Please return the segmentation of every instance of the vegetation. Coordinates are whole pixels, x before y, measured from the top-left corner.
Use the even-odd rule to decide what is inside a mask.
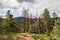
[[[42,14],[42,17],[37,18],[37,20],[36,21],[32,21],[33,17],[32,19],[32,13],[29,17],[29,14],[28,10],[23,9],[23,13],[22,11],[23,15],[24,18],[22,22],[18,22],[14,19],[16,18],[13,18],[13,16],[10,11],[9,9],[7,12],[6,18],[4,18],[0,17],[0,40],[24,40],[24,37],[25,33],[28,33],[32,35],[31,37],[35,40],[60,40],[59,37],[60,39],[60,20],[58,16],[54,11],[53,13],[53,17],[50,16],[50,13],[48,9],[46,7]]]

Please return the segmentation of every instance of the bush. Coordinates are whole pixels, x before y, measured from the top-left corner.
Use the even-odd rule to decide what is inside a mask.
[[[36,40],[45,40],[44,36],[42,36],[39,34],[34,34],[36,35],[32,35],[32,39],[33,38]]]

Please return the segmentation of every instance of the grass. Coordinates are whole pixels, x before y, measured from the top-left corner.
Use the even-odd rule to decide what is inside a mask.
[[[14,38],[11,40],[16,39],[23,39],[27,33],[15,33],[17,34],[11,33],[13,34],[4,35],[0,36],[0,40],[3,40],[5,37],[5,39],[9,39]],[[33,39],[36,40],[50,40],[49,36],[48,36],[45,34],[30,34]]]
[[[12,34],[0,35],[0,39],[2,40],[7,39],[18,39],[16,38],[20,39],[23,39],[25,34],[26,33],[15,33],[17,34],[12,33]]]
[[[37,40],[48,40],[49,38],[47,35],[43,34],[32,34],[32,37]]]

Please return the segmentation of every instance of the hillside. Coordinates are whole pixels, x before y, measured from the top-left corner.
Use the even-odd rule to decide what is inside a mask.
[[[24,17],[15,17],[15,20],[18,22],[22,22],[24,19]],[[38,19],[33,18],[31,19],[32,18],[27,18],[25,19],[29,19],[29,20],[34,22],[38,20]]]

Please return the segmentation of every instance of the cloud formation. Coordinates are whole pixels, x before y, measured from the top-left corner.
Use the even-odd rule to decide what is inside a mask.
[[[38,12],[40,15],[45,8],[48,8],[52,15],[52,12],[54,12],[54,11],[57,12],[58,16],[60,16],[59,13],[60,13],[60,0],[0,0],[0,9],[3,9],[3,10],[9,9],[13,11],[16,11],[16,14],[17,12],[20,14],[21,13],[22,9],[24,6],[25,8],[29,8],[29,12],[34,14],[33,15],[35,15],[36,12]],[[17,11],[16,10],[17,10]],[[15,12],[14,12],[15,13]],[[18,15],[18,14],[17,15]]]
[[[32,3],[36,0],[18,0],[16,1],[20,3],[23,2],[31,2]]]

